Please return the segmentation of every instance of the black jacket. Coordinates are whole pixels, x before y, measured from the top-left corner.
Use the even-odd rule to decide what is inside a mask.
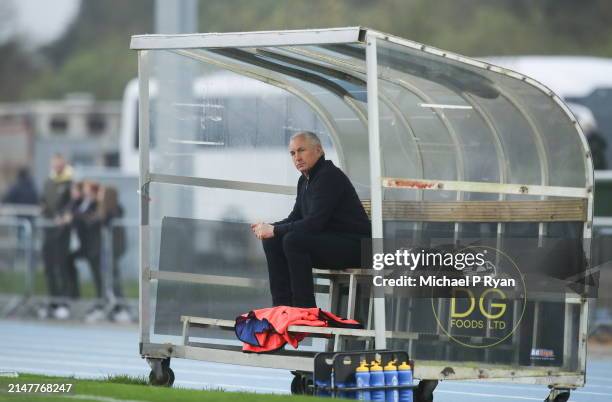
[[[38,195],[32,180],[28,177],[25,178],[19,178],[9,189],[4,197],[2,201],[3,203],[14,204],[37,205],[38,201]]]
[[[291,213],[286,219],[273,224],[275,235],[282,235],[291,231],[296,231],[312,233],[323,232],[348,233],[367,235],[371,234],[371,224],[352,184],[346,175],[330,161],[322,156],[309,172],[309,178],[303,175],[299,178],[297,189],[297,195],[295,204]]]
[[[73,214],[73,221],[72,223],[76,230],[81,244],[81,248],[78,253],[96,258],[100,255],[101,249],[101,223],[96,219],[97,201],[95,200],[90,201],[87,205],[84,204],[85,200],[81,200],[71,205],[71,211]]]

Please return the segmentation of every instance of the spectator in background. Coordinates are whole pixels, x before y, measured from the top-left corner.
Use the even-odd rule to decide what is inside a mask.
[[[25,205],[34,205],[38,204],[38,195],[28,169],[26,168],[20,168],[18,171],[16,180],[9,188],[7,192],[2,199],[2,203]]]
[[[73,226],[78,234],[80,246],[77,251],[73,254],[73,258],[81,257],[85,258],[90,268],[91,274],[93,280],[97,298],[101,300],[104,296],[103,291],[104,288],[100,265],[101,252],[100,223],[97,217],[98,203],[97,199],[100,186],[96,182],[85,180],[83,183],[83,197],[77,208],[73,211],[72,220]],[[97,303],[94,310],[99,307]]]
[[[70,235],[68,264],[66,268],[67,272],[67,281],[66,286],[67,296],[73,299],[78,299],[80,296],[80,290],[78,272],[76,265],[76,258],[82,255],[81,249],[83,233],[78,229],[80,229],[74,219],[75,214],[79,214],[79,209],[83,200],[83,182],[73,182],[70,194],[71,198],[64,216],[65,225],[69,225]]]
[[[119,267],[119,260],[126,250],[126,239],[125,228],[120,225],[114,225],[115,221],[123,217],[123,209],[119,202],[117,190],[113,187],[107,186],[103,186],[98,194],[98,204],[97,217],[100,221],[102,230],[105,248],[102,254],[102,265],[103,269],[106,273],[105,278],[111,278],[112,290],[109,285],[109,300],[109,319],[116,321],[131,321],[131,316],[126,306],[119,301],[123,298],[123,292],[121,284],[121,277]]]
[[[56,299],[66,295],[65,284],[67,283],[66,276],[66,271],[69,249],[70,234],[69,227],[64,224],[63,214],[70,201],[70,189],[72,180],[73,170],[62,155],[56,154],[52,157],[50,174],[45,182],[41,202],[41,212],[43,217],[51,221],[44,229],[43,248],[43,256],[48,292],[52,300],[47,309],[39,311],[39,316],[46,317],[50,314],[54,317],[60,319],[66,319],[71,315],[67,306]]]
[[[26,168],[19,168],[17,174],[17,176],[14,182],[9,188],[2,199],[2,203],[18,205],[19,206],[34,206],[38,204],[38,195],[28,169]],[[28,247],[27,242],[32,239],[33,223],[33,211],[29,213],[25,211],[16,211],[18,219],[20,219],[16,234],[19,244],[18,251],[25,259],[26,248]],[[30,234],[28,234],[25,226],[26,222],[30,225]]]

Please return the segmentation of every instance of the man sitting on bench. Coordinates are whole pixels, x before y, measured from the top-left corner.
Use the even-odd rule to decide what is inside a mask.
[[[273,306],[316,307],[313,282],[312,267],[338,269],[359,267],[361,258],[361,239],[370,235],[371,224],[353,186],[347,176],[330,161],[325,159],[324,152],[319,138],[314,133],[305,131],[293,135],[289,144],[289,152],[295,166],[301,173],[297,186],[297,197],[293,209],[287,218],[272,224],[261,222],[250,225],[253,231],[262,242],[267,259]]]

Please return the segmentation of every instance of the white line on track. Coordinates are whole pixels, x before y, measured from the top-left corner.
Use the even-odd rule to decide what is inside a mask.
[[[612,396],[612,393],[602,393],[589,391],[585,391],[580,389],[576,389],[578,390],[572,391],[579,395],[585,395],[585,394],[589,395],[608,396]]]
[[[436,389],[434,394],[443,393],[462,395],[466,395],[484,397],[504,398],[508,399],[527,400],[533,400],[537,401],[542,402],[543,398],[526,397],[510,395],[494,394],[467,392],[458,391],[442,390]]]
[[[14,355],[25,355],[48,356],[60,355],[63,359],[66,355],[65,352],[71,355],[77,355],[81,354],[86,356],[107,359],[119,358],[122,359],[137,359],[142,361],[146,367],[146,362],[142,360],[140,355],[137,350],[132,351],[128,353],[115,353],[104,351],[97,349],[92,350],[91,344],[88,348],[74,348],[70,346],[62,347],[50,347],[47,345],[31,345],[9,344],[4,343],[0,336],[0,343],[8,348],[9,352],[4,349],[1,354],[8,353]],[[194,368],[208,367],[218,369],[230,369],[233,371],[246,369],[246,365],[242,367],[228,364],[216,363],[202,361],[182,359],[178,359],[174,360],[183,367],[190,366]],[[287,370],[266,368],[253,368],[265,372],[275,375]],[[27,351],[23,349],[27,347]]]
[[[47,369],[40,369],[34,368],[30,366],[15,366],[14,370],[15,370],[21,373],[36,374],[48,375],[57,376],[67,376],[65,377],[75,376],[81,378],[105,378],[106,375],[98,372],[82,371],[65,370]]]
[[[113,348],[120,350],[131,351],[133,350],[138,351],[138,342],[136,339],[126,345],[126,341],[132,341],[128,339],[117,339],[116,341],[100,340],[93,338],[88,338],[70,337],[59,335],[57,337],[46,334],[43,340],[40,336],[29,338],[30,337],[9,336],[2,334],[0,338],[3,342],[9,343],[28,344],[32,344],[32,345],[44,343],[46,345],[61,345],[70,344],[71,346],[82,347],[90,347],[94,344],[98,349]]]
[[[592,387],[597,388],[601,388],[612,389],[612,385],[592,384],[594,383],[592,383],[587,381],[585,388],[590,388]]]
[[[588,374],[589,371],[587,371],[587,375],[587,379],[598,381],[605,381],[610,382],[612,379],[611,377],[606,377],[592,376]]]
[[[586,370],[587,374],[587,375],[592,374],[597,377],[601,378],[603,378],[598,376],[604,376],[610,373],[610,365],[608,364],[607,366],[599,367],[588,366]]]
[[[52,346],[48,344],[44,345],[34,345],[6,343],[0,339],[4,348],[5,348],[1,353],[6,353],[7,349],[13,353],[18,353],[25,352],[34,353],[40,355],[66,354],[75,355],[82,354],[93,357],[101,357],[112,358],[116,357],[123,358],[141,358],[141,357],[137,349],[124,353],[118,352],[114,352],[92,348],[91,345],[88,347],[74,347],[66,345],[58,346]]]
[[[269,387],[253,386],[237,385],[233,384],[215,383],[207,383],[188,381],[176,381],[175,384],[179,385],[183,384],[192,385],[197,385],[203,388],[208,387],[215,389],[217,388],[238,389],[250,391],[254,390],[263,392],[288,393],[288,389],[275,388]]]
[[[110,364],[94,361],[92,362],[72,360],[66,360],[20,357],[8,357],[0,355],[0,361],[5,362],[25,363],[46,364],[65,366],[71,366],[101,368],[113,369],[113,371],[129,369],[136,371],[145,372],[150,371],[146,365],[138,366],[122,364],[121,362],[114,364]],[[267,376],[254,374],[226,372],[209,370],[197,370],[183,369],[178,367],[172,369],[177,374],[192,374],[205,376],[222,377],[229,377],[259,380],[269,380],[271,376]],[[10,365],[8,368],[15,370]]]
[[[436,389],[434,393],[444,393],[462,395],[466,395],[478,397],[497,398],[494,400],[501,399],[528,400],[532,400],[542,402],[543,398],[541,397],[536,398],[532,397],[527,397],[511,395],[496,394],[480,393],[468,392],[454,391],[440,390]],[[569,402],[580,402],[577,400],[573,399],[573,395]]]
[[[489,388],[516,389],[514,390],[529,391],[539,392],[542,388],[535,385],[530,386],[509,384],[488,384],[473,382],[472,381],[456,382],[446,381],[443,385],[450,386],[459,386],[457,387],[468,385],[478,387]],[[605,396],[612,396],[612,393],[602,393],[598,392],[586,391],[581,388],[579,388],[573,392],[579,395],[585,394]]]

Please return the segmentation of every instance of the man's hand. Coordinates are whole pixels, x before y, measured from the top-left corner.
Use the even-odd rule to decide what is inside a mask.
[[[258,222],[258,223],[251,224],[251,228],[257,238],[261,240],[270,238],[274,237],[274,226],[270,224],[262,222]]]
[[[57,217],[54,219],[54,223],[57,225],[67,225],[71,223],[73,219],[73,217],[71,213],[66,213],[62,215]]]

